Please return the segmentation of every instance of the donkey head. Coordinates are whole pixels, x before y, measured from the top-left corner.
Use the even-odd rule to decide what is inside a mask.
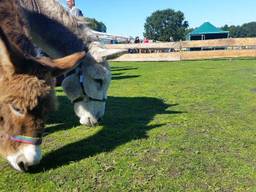
[[[67,76],[62,83],[62,86],[69,99],[74,103],[74,110],[76,114],[80,119],[80,123],[89,126],[93,126],[97,124],[99,120],[101,120],[104,114],[108,88],[111,80],[111,74],[109,65],[107,59],[127,51],[125,50],[109,50],[105,49],[98,44],[100,43],[93,42],[89,47],[89,51],[86,56],[81,65],[77,71],[71,75]]]
[[[39,163],[41,158],[41,152],[40,145],[42,141],[42,135],[44,131],[45,115],[52,110],[54,105],[53,77],[62,73],[73,66],[86,55],[84,52],[76,53],[70,56],[55,60],[48,58],[36,58],[29,56],[25,56],[20,50],[10,43],[8,39],[0,29],[0,113],[0,154],[9,161],[13,168],[19,171],[26,171],[28,167]]]

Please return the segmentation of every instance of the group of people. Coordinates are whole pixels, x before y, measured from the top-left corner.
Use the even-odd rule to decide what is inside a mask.
[[[140,43],[149,43],[149,41],[146,37],[142,40],[138,37],[140,36],[136,36],[134,42],[135,44]],[[130,41],[130,43],[131,43],[131,42]]]
[[[144,40],[142,40],[138,37],[140,36],[136,36],[133,42],[131,41],[127,42],[129,43],[133,43],[137,44],[142,43],[149,43],[149,41],[145,36]],[[128,53],[147,53],[150,51],[147,49],[128,49]]]

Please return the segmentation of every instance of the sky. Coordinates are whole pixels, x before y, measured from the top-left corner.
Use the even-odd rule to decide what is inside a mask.
[[[94,18],[104,23],[107,27],[107,33],[115,35],[120,35],[128,37],[131,36],[138,36],[143,37],[144,25],[147,17],[151,15],[154,11],[159,10],[168,9],[168,8],[184,12],[185,18],[189,24],[189,26],[194,28],[199,26],[204,22],[208,21],[218,27],[224,26],[225,24],[232,25],[239,25],[253,21],[256,21],[256,0],[76,0],[76,6],[81,9],[86,17]],[[59,0],[62,5],[66,6],[66,0]]]

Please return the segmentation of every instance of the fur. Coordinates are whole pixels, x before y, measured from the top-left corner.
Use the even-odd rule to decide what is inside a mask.
[[[44,114],[49,110],[48,105],[53,107],[54,99],[52,78],[41,65],[36,62],[36,60],[27,59],[35,54],[35,48],[28,35],[27,27],[22,15],[22,12],[18,1],[14,0],[2,0],[0,3],[0,19],[1,41],[4,41],[6,47],[3,47],[4,43],[1,43],[1,57],[0,70],[1,74],[0,85],[0,127],[1,131],[8,135],[24,135],[34,137],[42,135],[44,128]],[[22,144],[13,142],[5,138],[7,140],[2,141],[0,147],[0,153],[5,156],[16,152]],[[21,115],[19,117],[12,112],[12,109],[18,110]],[[24,61],[28,61],[25,63],[20,63]]]

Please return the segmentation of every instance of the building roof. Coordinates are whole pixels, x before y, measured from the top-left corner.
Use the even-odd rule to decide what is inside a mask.
[[[226,33],[230,33],[228,31],[224,31],[216,27],[209,22],[206,22],[204,23],[200,26],[194,30],[190,33],[188,34],[191,36],[195,35],[210,34]]]

